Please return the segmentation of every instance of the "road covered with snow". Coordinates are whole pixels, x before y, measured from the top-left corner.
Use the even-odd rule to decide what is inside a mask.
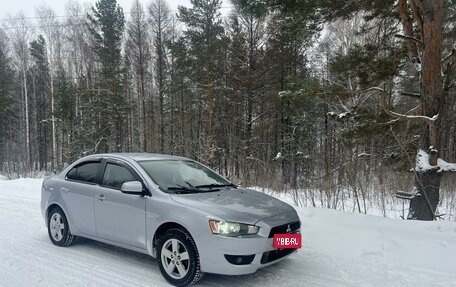
[[[456,286],[456,222],[416,222],[386,219],[379,217],[312,208],[297,208],[302,222],[303,247],[297,254],[277,264],[260,270],[256,274],[235,277],[207,274],[196,286],[364,286]],[[0,287],[42,286],[51,287],[74,286],[169,286],[160,274],[156,260],[148,256],[86,239],[79,238],[72,247],[60,248],[51,245],[40,211],[40,195],[41,179],[19,179],[8,181],[0,180]],[[286,197],[278,196],[288,202]]]

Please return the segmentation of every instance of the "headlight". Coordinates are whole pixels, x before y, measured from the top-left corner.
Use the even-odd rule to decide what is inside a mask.
[[[209,220],[209,225],[212,233],[221,235],[225,236],[234,237],[246,235],[253,235],[259,233],[259,227],[251,225],[239,223],[229,222],[227,221]]]

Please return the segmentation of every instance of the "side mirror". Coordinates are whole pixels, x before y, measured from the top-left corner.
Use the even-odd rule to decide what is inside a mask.
[[[141,182],[139,181],[131,181],[127,182],[124,182],[121,187],[121,192],[127,194],[139,195],[143,195],[143,186]]]

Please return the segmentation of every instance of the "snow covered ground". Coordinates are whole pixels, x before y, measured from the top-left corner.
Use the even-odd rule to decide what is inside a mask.
[[[303,247],[299,252],[288,259],[277,264],[260,270],[256,274],[235,277],[207,274],[198,286],[374,286],[456,286],[456,223],[444,221],[434,222],[414,222],[322,209],[297,207],[302,223]],[[85,239],[80,239],[72,246],[68,248],[54,247],[49,240],[40,212],[40,193],[41,179],[20,179],[0,182],[0,287],[43,286],[49,287],[74,286],[169,286],[160,274],[156,261],[148,256]],[[288,201],[292,199],[282,198]]]

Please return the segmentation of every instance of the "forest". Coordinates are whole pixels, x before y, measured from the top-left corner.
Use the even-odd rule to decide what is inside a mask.
[[[402,218],[428,220],[456,220],[456,180],[454,176],[456,157],[456,0],[264,0],[260,1],[230,0],[191,0],[191,6],[171,10],[166,0],[134,0],[131,7],[120,7],[116,0],[98,0],[93,6],[69,0],[64,15],[59,15],[46,5],[37,6],[33,16],[20,13],[0,20],[0,173],[10,177],[49,175],[85,155],[112,152],[146,152],[182,155],[204,163],[238,184],[291,193],[298,204],[389,216],[396,211]],[[407,200],[395,197],[397,191],[407,195]],[[408,211],[397,209],[405,204]]]

